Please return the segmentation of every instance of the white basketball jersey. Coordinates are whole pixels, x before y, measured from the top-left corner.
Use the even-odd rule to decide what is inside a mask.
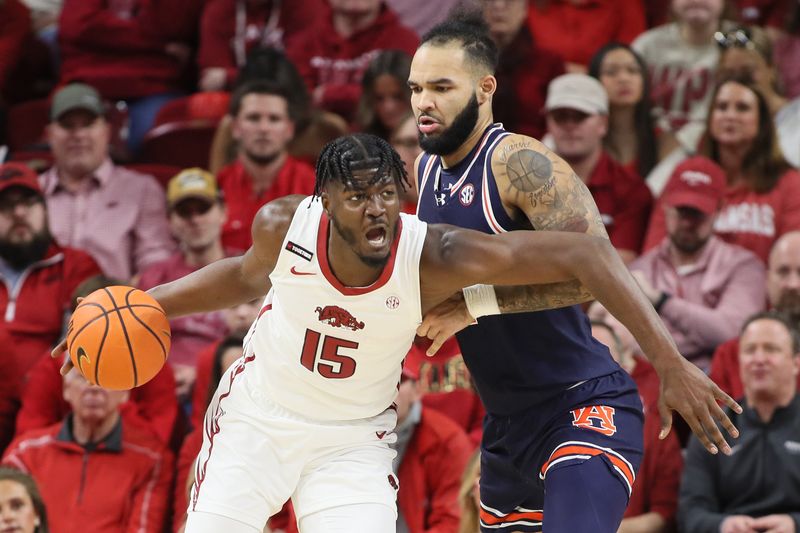
[[[375,416],[387,409],[395,399],[403,362],[421,321],[419,266],[427,225],[415,217],[402,214],[390,257],[380,277],[369,287],[345,287],[333,275],[327,259],[328,233],[332,228],[319,200],[309,196],[298,206],[285,239],[275,268],[270,276],[272,286],[260,313],[245,341],[246,352],[254,353],[258,383],[271,400],[291,411],[316,420],[351,420]]]

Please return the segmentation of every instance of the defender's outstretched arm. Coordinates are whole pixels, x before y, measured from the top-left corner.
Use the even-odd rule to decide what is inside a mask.
[[[677,410],[712,454],[720,449],[729,454],[731,450],[714,421],[718,420],[733,437],[738,436],[738,431],[718,404],[718,400],[740,413],[741,407],[680,354],[663,323],[628,271],[618,254],[606,239],[577,233],[518,231],[497,235],[490,235],[454,227],[433,225],[429,227],[420,272],[424,310],[448,297],[446,292],[477,283],[498,285],[559,282],[575,278],[588,288],[601,303],[631,331],[662,379],[662,388],[659,408],[662,416],[662,438],[666,436],[672,425],[672,410]]]

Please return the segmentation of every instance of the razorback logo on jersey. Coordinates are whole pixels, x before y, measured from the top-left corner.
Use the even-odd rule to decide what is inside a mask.
[[[344,327],[356,331],[364,328],[365,324],[359,321],[348,311],[338,306],[332,305],[330,306],[318,307],[314,310],[318,315],[319,320],[334,327]]]
[[[609,436],[613,435],[618,431],[614,422],[615,410],[613,407],[605,406],[586,406],[571,411],[573,418],[573,425],[580,428],[589,429],[596,431],[604,435]]]

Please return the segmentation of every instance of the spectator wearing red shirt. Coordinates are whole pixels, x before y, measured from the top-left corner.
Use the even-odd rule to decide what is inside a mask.
[[[321,0],[208,0],[203,9],[200,25],[200,41],[197,60],[200,68],[199,89],[203,91],[219,91],[231,86],[236,79],[239,69],[245,66],[248,53],[255,47],[267,47],[283,49],[287,40],[304,29],[315,24],[316,20],[327,12],[328,6]]]
[[[142,138],[151,126],[160,107],[179,95],[182,73],[192,51],[187,44],[178,40],[183,35],[171,35],[157,23],[167,14],[183,20],[192,14],[183,8],[186,0],[129,0],[123,1],[101,0],[64,0],[59,20],[59,41],[62,59],[60,80],[62,84],[79,81],[92,85],[107,99],[127,101],[130,118],[128,144],[134,154]]]
[[[172,479],[172,457],[157,439],[133,425],[125,424],[120,415],[119,406],[127,399],[128,391],[110,391],[89,384],[74,368],[64,378],[64,396],[72,408],[72,413],[62,422],[44,429],[26,433],[15,440],[6,452],[3,462],[28,473],[36,480],[46,504],[52,533],[73,533],[78,525],[83,532],[124,532],[163,533]]]
[[[548,50],[540,49],[525,22],[527,18],[529,0],[508,0],[497,2],[493,0],[483,1],[483,16],[500,53],[498,66],[495,72],[498,89],[493,99],[493,114],[496,122],[501,122],[507,130],[541,139],[545,132],[545,121],[542,111],[547,93],[547,87],[551,80],[564,73],[564,64],[559,56]]]
[[[5,407],[0,415],[5,420],[0,425],[8,429],[13,423],[20,392],[19,386],[40,355],[55,344],[62,332],[72,293],[78,285],[86,279],[100,273],[98,266],[88,255],[80,251],[58,246],[50,235],[47,225],[48,214],[36,174],[20,162],[0,165],[0,283],[0,308],[4,316],[0,324],[0,344],[4,347],[0,353],[0,372],[9,380]],[[11,434],[0,434],[0,450],[9,442]]]
[[[568,163],[592,194],[612,243],[626,262],[633,260],[639,253],[652,203],[652,195],[641,178],[627,170],[609,156],[603,146],[603,139],[608,130],[608,96],[599,81],[585,74],[565,74],[553,80],[549,85],[546,105],[548,133],[552,136],[554,151]]]
[[[411,30],[401,25],[393,11],[380,0],[363,0],[357,3],[346,0],[329,0],[331,10],[329,15],[322,18],[318,23],[299,34],[287,44],[287,52],[305,80],[315,104],[324,109],[338,114],[351,122],[361,94],[361,80],[363,72],[378,51],[384,49],[400,49],[413,56],[419,41],[417,35]]]
[[[201,426],[209,401],[216,390],[218,381],[225,369],[216,374],[214,370],[218,354],[218,349],[225,339],[221,339],[210,344],[200,351],[197,357],[197,376],[192,395],[192,407],[191,426],[196,427]],[[227,337],[245,336],[253,322],[257,317],[262,305],[262,299],[260,298],[222,311],[225,324],[228,332]]]
[[[21,394],[21,407],[16,420],[16,436],[32,430],[45,428],[61,421],[69,414],[71,408],[63,396],[63,382],[60,372],[63,359],[51,357],[49,347],[46,352],[42,353],[33,367],[29,371],[25,386]],[[124,421],[145,429],[164,443],[170,442],[177,417],[178,409],[175,393],[175,382],[171,369],[166,365],[155,377],[146,383],[130,391],[128,400],[121,406],[120,411]],[[78,298],[87,296],[96,290],[113,285],[120,285],[119,281],[103,276],[94,276],[81,283],[75,290],[71,297],[72,310],[76,307]]]
[[[645,295],[649,298],[670,332],[681,354],[707,373],[713,352],[717,346],[736,336],[742,325],[748,317],[763,309],[766,300],[764,287],[765,271],[763,264],[753,253],[739,246],[728,244],[712,234],[725,192],[725,174],[721,168],[705,157],[698,156],[686,160],[676,168],[661,197],[668,233],[660,245],[645,253],[629,265]]]
[[[640,391],[645,416],[644,433],[644,454],[626,512],[620,526],[619,532],[632,531],[643,533],[662,533],[669,530],[675,524],[680,479],[683,463],[680,446],[676,433],[672,432],[663,440],[658,438],[661,423],[658,408],[659,379],[651,364],[644,359],[633,354],[630,344],[625,344],[617,333],[623,326],[609,315],[612,323],[601,321],[592,321],[592,335],[608,347],[612,357],[631,375]],[[623,333],[631,339],[630,332]]]
[[[471,376],[462,356],[460,347],[455,337],[450,337],[433,356],[427,356],[425,352],[432,342],[426,338],[419,338],[412,345],[406,358],[407,370],[417,373],[423,406],[445,415],[455,422],[468,436],[476,449],[480,444],[482,433],[482,427],[485,410],[472,382]]]
[[[719,164],[726,173],[727,185],[722,210],[715,223],[714,232],[729,243],[737,244],[754,252],[765,264],[774,241],[783,234],[800,228],[800,172],[788,165],[780,151],[772,117],[766,99],[748,79],[728,78],[721,81],[713,92],[706,128],[707,132],[699,151]],[[655,245],[665,236],[664,210],[656,207],[653,212],[645,242],[645,250]]]
[[[447,417],[427,407],[423,407],[417,374],[411,366],[405,366],[395,402],[397,409],[397,425],[395,429],[397,441],[390,446],[398,452],[392,465],[399,479],[400,487],[398,494],[398,531],[407,531],[411,533],[448,533],[456,530],[459,522],[458,495],[462,474],[474,449],[463,430]]]
[[[24,43],[31,32],[31,20],[29,10],[18,0],[0,0],[0,96],[4,90],[9,77],[21,57]]]
[[[629,44],[646,29],[645,16],[641,0],[540,0],[533,3],[528,16],[528,24],[531,32],[540,47],[557,55],[567,64],[567,70],[573,72],[585,72],[591,57],[602,46],[609,42],[615,41]]]
[[[170,228],[179,245],[179,251],[164,261],[151,265],[142,271],[137,286],[144,290],[175,280],[224,257],[237,254],[232,250],[225,250],[222,245],[221,234],[226,215],[226,209],[214,175],[199,168],[191,168],[181,172],[171,179],[167,187],[167,197]],[[188,400],[195,379],[198,352],[210,343],[222,338],[227,332],[223,314],[217,311],[180,317],[171,320],[172,341],[168,361],[175,374],[178,398],[182,401]]]
[[[800,329],[800,231],[794,231],[784,235],[775,242],[769,257],[766,284],[766,292],[771,309],[785,314],[799,331]],[[724,391],[734,398],[741,398],[745,394],[741,378],[739,360],[739,337],[720,345],[713,356],[710,377]],[[800,386],[800,376],[798,376],[798,386]]]
[[[223,228],[222,241],[225,247],[246,250],[251,246],[250,228],[257,212],[265,204],[277,198],[291,194],[309,195],[313,193],[315,178],[313,169],[307,164],[288,156],[287,147],[294,135],[297,112],[290,104],[291,100],[284,87],[270,82],[249,82],[235,91],[231,98],[232,136],[239,143],[237,160],[219,171],[217,179],[223,192],[228,211],[228,217]]]

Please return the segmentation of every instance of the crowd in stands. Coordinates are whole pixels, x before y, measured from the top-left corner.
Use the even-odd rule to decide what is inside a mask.
[[[452,13],[468,11],[483,18],[500,52],[493,117],[510,131],[537,137],[569,164],[593,196],[611,240],[686,357],[744,405],[743,414],[730,414],[741,433],[730,456],[711,456],[684,426],[659,439],[658,377],[630,333],[599,304],[586,307],[593,334],[638,384],[645,411],[645,454],[620,533],[800,533],[800,131],[800,2],[794,0],[31,0],[0,0],[0,503],[0,531],[97,533],[182,531],[195,458],[203,440],[203,414],[222,374],[242,353],[241,342],[261,302],[173,320],[170,362],[151,382],[125,393],[92,386],[75,370],[62,377],[49,350],[61,339],[78,299],[101,287],[125,283],[145,290],[244,251],[251,245],[250,225],[261,205],[288,194],[313,194],[315,159],[326,142],[348,132],[369,132],[389,140],[411,173],[420,148],[406,80],[419,37]],[[420,339],[406,358],[397,400],[398,533],[478,533],[482,406],[454,338],[431,359]],[[263,531],[297,531],[289,502]],[[415,212],[415,192],[403,192],[403,211]]]

